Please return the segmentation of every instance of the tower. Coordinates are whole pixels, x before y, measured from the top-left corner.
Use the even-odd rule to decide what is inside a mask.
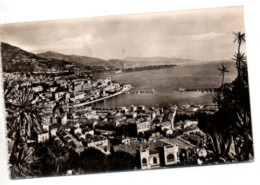
[[[177,108],[177,106],[173,106],[173,113],[171,119],[171,128],[173,131],[174,127],[174,122],[176,114]]]

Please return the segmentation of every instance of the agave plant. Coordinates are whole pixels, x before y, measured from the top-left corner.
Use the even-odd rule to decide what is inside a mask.
[[[12,98],[11,102],[10,99],[6,97],[6,109],[9,119],[10,123],[8,124],[11,128],[8,129],[12,132],[13,132],[15,142],[14,147],[18,146],[20,144],[26,143],[28,138],[33,138],[33,134],[38,133],[41,128],[42,128],[41,124],[42,120],[41,114],[43,107],[41,107],[37,106],[34,97],[32,90],[28,87],[23,87],[19,86],[21,87],[16,88],[14,92],[12,92]]]
[[[210,151],[211,157],[208,159],[206,159],[210,162],[222,162],[226,163],[235,159],[235,154],[236,156],[234,145],[234,141],[232,136],[230,134],[229,136],[225,138],[221,133],[214,132],[213,136],[208,134],[208,139],[206,148]]]
[[[42,108],[36,105],[34,95],[30,87],[19,85],[15,85],[15,87],[10,90],[6,91],[5,103],[6,107],[8,126],[8,134],[14,141],[13,147],[11,153],[10,157],[11,177],[24,177],[30,175],[34,175],[36,172],[33,170],[35,166],[39,161],[34,154],[34,149],[30,147],[27,147],[28,139],[34,139],[36,133],[38,133],[41,128],[42,117],[40,115]]]
[[[236,148],[237,156],[239,160],[253,160],[253,142],[251,129],[251,123],[250,116],[249,112],[245,111],[239,111],[237,114],[237,121],[235,122],[236,126],[235,130],[236,140],[235,145],[236,143]]]
[[[40,172],[39,168],[41,165],[41,158],[37,157],[35,154],[35,149],[32,147],[27,147],[27,145],[22,146],[24,147],[18,149],[18,152],[13,153],[13,154],[10,159],[10,164],[11,162],[10,169],[11,178],[25,178],[29,176],[36,176],[40,174]]]

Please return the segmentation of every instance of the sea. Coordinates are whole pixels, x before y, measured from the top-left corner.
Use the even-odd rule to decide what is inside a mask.
[[[172,67],[154,70],[150,70],[116,73],[108,73],[96,74],[92,77],[96,79],[103,79],[109,77],[114,81],[132,85],[132,89],[129,91],[148,91],[154,89],[155,93],[136,93],[124,94],[97,102],[92,104],[93,107],[100,108],[119,108],[117,107],[136,105],[134,106],[144,105],[148,107],[162,107],[175,104],[182,104],[186,103],[193,104],[200,104],[204,103],[208,104],[212,104],[213,97],[211,92],[192,91],[180,92],[178,88],[193,89],[216,88],[221,86],[222,78],[219,71],[217,70],[218,62],[208,63],[199,64],[179,65],[176,67]],[[230,82],[234,80],[236,76],[236,71],[232,63],[230,61],[230,72],[225,75],[225,82]]]

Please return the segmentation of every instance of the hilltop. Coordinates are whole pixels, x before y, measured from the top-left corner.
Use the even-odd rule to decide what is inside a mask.
[[[3,71],[6,72],[30,72],[45,71],[64,70],[66,69],[66,65],[71,65],[71,63],[67,61],[65,61],[54,59],[49,59],[43,58],[33,53],[29,52],[26,51],[18,47],[5,43],[2,42],[1,45],[2,63]]]

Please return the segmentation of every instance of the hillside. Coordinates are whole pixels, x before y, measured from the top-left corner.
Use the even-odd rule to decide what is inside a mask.
[[[61,60],[72,62],[76,64],[87,66],[102,66],[107,67],[109,66],[120,67],[122,66],[122,62],[120,61],[113,61],[115,60],[108,61],[97,58],[84,56],[72,55],[67,55],[54,52],[50,51],[48,51],[44,53],[39,53],[38,55],[44,58],[49,58]]]
[[[67,61],[86,66],[101,66],[108,67],[108,66],[116,68],[127,68],[144,67],[158,65],[172,65],[184,63],[190,63],[199,62],[195,60],[185,59],[174,58],[154,57],[130,57],[123,59],[116,59],[104,60],[97,58],[89,57],[85,56],[71,55],[67,55],[49,51],[44,53],[39,53],[38,55],[44,58],[50,58],[62,60]]]
[[[66,69],[66,65],[71,64],[70,62],[54,59],[46,59],[17,47],[6,43],[1,43],[2,64],[3,70],[5,72],[27,72],[48,71],[55,71],[59,70],[61,71]]]

